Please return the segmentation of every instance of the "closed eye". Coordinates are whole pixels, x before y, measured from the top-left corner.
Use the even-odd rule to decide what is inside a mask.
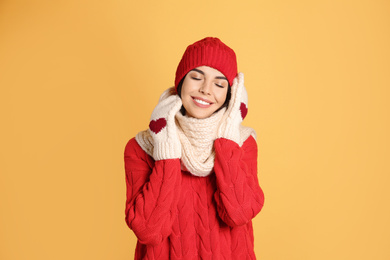
[[[225,88],[224,87],[223,85],[215,84],[217,86],[221,88]]]
[[[192,79],[197,80],[202,80],[200,78],[192,77],[191,76]]]

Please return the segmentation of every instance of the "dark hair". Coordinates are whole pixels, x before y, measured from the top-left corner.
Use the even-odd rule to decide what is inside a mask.
[[[217,110],[213,113],[219,112],[218,111],[225,107],[228,107],[231,97],[231,87],[229,83],[228,84],[228,89],[226,99],[223,105]],[[185,77],[183,77],[179,83],[177,89],[177,93],[180,98],[181,98],[181,93],[182,87],[184,80]],[[186,111],[183,105],[180,111],[184,116]]]

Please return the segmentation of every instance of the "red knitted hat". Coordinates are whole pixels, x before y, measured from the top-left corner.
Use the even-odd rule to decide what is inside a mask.
[[[185,52],[177,68],[175,80],[175,86],[176,90],[180,82],[187,73],[193,69],[200,66],[208,66],[218,70],[226,77],[230,85],[232,85],[233,81],[237,74],[237,64],[235,52],[221,41],[217,38],[211,37],[207,37],[203,39],[192,44],[187,47]]]

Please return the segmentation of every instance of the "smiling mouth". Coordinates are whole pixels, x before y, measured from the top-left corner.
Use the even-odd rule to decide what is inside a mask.
[[[196,97],[192,97],[193,100],[196,105],[203,108],[206,108],[212,105],[213,104],[212,102],[208,102],[202,99]]]
[[[204,101],[199,99],[194,98],[195,101],[201,104],[206,105],[210,105],[210,103]]]

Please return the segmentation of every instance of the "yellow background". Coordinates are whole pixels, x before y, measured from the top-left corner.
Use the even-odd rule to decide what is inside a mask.
[[[124,222],[125,188],[123,153],[125,143],[139,131],[147,127],[150,115],[162,91],[173,84],[176,67],[186,46],[206,36],[217,36],[236,51],[240,71],[244,72],[249,98],[249,114],[244,123],[257,130],[259,150],[259,178],[266,197],[265,208],[254,220],[256,255],[261,260],[299,260],[390,259],[389,120],[390,54],[390,1],[280,1],[189,1],[177,0],[155,1],[19,1],[1,0],[0,5],[0,107],[1,111],[0,198],[0,260],[31,259],[133,259],[136,238]]]

